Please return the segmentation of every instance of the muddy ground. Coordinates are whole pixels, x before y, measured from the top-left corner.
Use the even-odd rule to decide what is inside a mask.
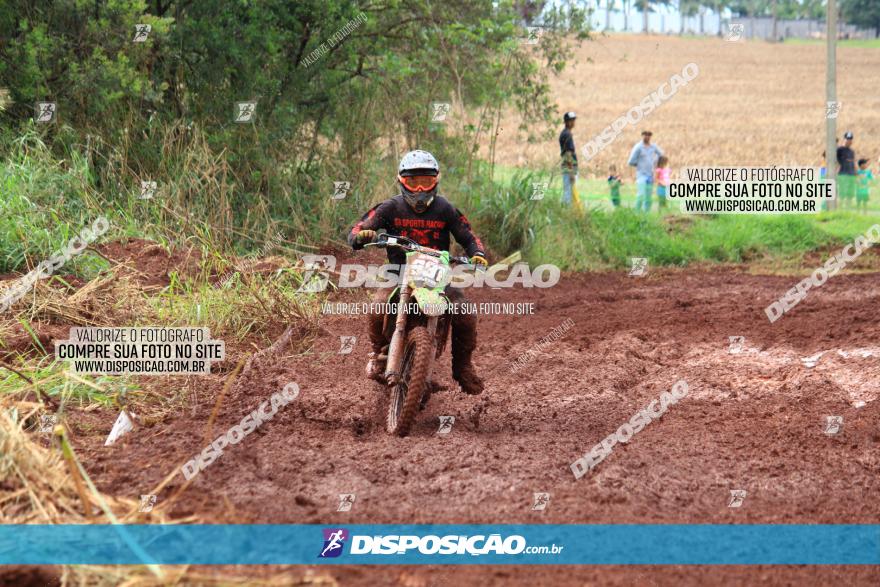
[[[148,493],[170,473],[286,383],[294,381],[302,388],[299,398],[201,473],[173,503],[166,503],[185,482],[180,474],[158,495],[159,505],[175,518],[194,516],[205,522],[302,523],[337,525],[352,523],[880,523],[880,341],[878,273],[840,274],[810,294],[793,310],[771,325],[763,309],[799,281],[797,277],[749,275],[740,267],[706,270],[648,270],[648,276],[632,277],[625,272],[568,275],[553,289],[470,289],[468,296],[473,302],[534,303],[534,315],[481,315],[476,365],[488,384],[482,397],[464,396],[450,378],[448,351],[435,371],[437,380],[450,388],[434,395],[407,439],[388,436],[381,427],[377,388],[362,376],[368,350],[364,316],[321,316],[321,333],[309,353],[272,356],[238,379],[222,402],[210,434],[205,428],[235,356],[220,374],[194,380],[187,407],[133,432],[112,448],[102,446],[117,413],[109,411],[67,415],[75,443],[97,487],[108,493],[132,496]],[[583,585],[826,584],[841,581],[859,585],[879,584],[878,567],[359,567],[323,567],[315,572],[334,577],[343,585]],[[688,381],[689,394],[578,481],[568,466],[680,379]],[[569,319],[575,324],[556,341],[540,349],[535,344]],[[532,348],[539,352],[523,369],[512,373],[513,362]],[[456,417],[450,434],[436,435],[440,415]],[[545,511],[532,511],[534,492],[551,494]],[[340,336],[358,336],[353,352],[340,355]],[[338,513],[339,494],[356,494],[352,510]],[[825,433],[827,416],[843,416],[843,426],[834,434]],[[728,507],[731,489],[747,491],[740,508]],[[362,292],[333,293],[330,301],[360,301]],[[181,378],[167,378],[161,385],[178,386]],[[731,346],[731,336],[745,337],[741,345]],[[293,567],[292,577],[307,571]]]

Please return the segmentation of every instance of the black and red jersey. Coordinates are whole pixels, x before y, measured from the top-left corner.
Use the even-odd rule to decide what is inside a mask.
[[[448,251],[450,247],[450,233],[465,250],[468,256],[485,255],[483,244],[473,232],[467,219],[455,206],[442,196],[436,196],[426,211],[422,213],[416,213],[405,201],[402,195],[397,195],[374,206],[357,222],[348,234],[348,241],[355,251],[364,247],[356,241],[357,234],[362,230],[384,230],[391,235],[407,237],[423,246]],[[405,264],[405,252],[395,248],[387,248],[389,263]]]

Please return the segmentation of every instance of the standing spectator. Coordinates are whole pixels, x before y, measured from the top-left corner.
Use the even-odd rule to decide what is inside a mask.
[[[855,153],[851,147],[853,142],[853,132],[847,131],[844,135],[844,144],[837,147],[837,162],[839,166],[838,175],[838,197],[841,202],[841,207],[848,207],[855,195],[855,178],[856,174],[855,157]]]
[[[823,150],[822,155],[820,171],[820,180],[825,180],[827,177],[828,161],[825,150]],[[828,200],[823,198],[821,206],[821,211],[829,211],[829,205]],[[835,145],[837,146],[839,143],[839,137],[835,137]]]
[[[620,177],[617,173],[617,166],[612,164],[609,168],[609,176],[607,180],[609,186],[611,202],[614,208],[618,208],[620,205],[620,189],[622,181]]]
[[[869,160],[864,158],[858,161],[858,165],[859,169],[858,174],[856,194],[856,207],[862,209],[863,213],[867,213],[867,203],[869,199],[870,187],[873,180],[873,175],[869,167]]]
[[[668,163],[668,159],[665,155],[661,155],[657,160],[656,176],[658,203],[658,210],[661,211],[666,208],[666,203],[667,189],[671,179],[671,169]]]
[[[654,177],[654,170],[658,159],[663,153],[659,146],[651,144],[652,132],[645,129],[642,133],[642,140],[634,146],[627,164],[636,168],[637,197],[636,204],[636,210],[644,209],[646,212],[650,211]]]
[[[572,133],[576,120],[576,114],[573,112],[566,112],[563,118],[565,126],[559,136],[559,140],[561,155],[561,164],[563,184],[563,202],[567,205],[571,205],[574,193],[576,200],[576,183],[578,172],[578,164],[574,140]]]

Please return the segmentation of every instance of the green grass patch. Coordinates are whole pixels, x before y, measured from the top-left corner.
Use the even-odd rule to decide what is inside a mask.
[[[527,209],[529,214],[516,213],[506,217],[506,231],[530,235],[529,239],[519,241],[526,257],[533,263],[553,263],[569,270],[603,270],[629,266],[631,257],[647,257],[652,265],[684,265],[697,262],[745,263],[794,268],[807,252],[849,242],[880,220],[876,198],[867,214],[846,210],[808,215],[686,215],[670,204],[661,215],[658,211],[655,197],[652,213],[635,212],[635,185],[631,182],[623,184],[621,208],[611,206],[606,180],[593,178],[579,179],[579,197],[586,210],[580,214],[561,204],[561,177],[552,170],[530,173],[511,168],[498,167],[495,178],[504,193],[516,194],[519,199],[505,204],[514,210]],[[525,182],[546,181],[549,185],[542,201],[529,203]],[[502,247],[497,254],[509,254],[511,249]]]
[[[491,175],[487,164],[477,163],[468,178],[462,168],[452,169],[444,176],[443,193],[469,217],[474,227],[489,248],[500,257],[520,250],[532,264],[553,263],[567,270],[593,270],[626,267],[632,257],[648,257],[653,265],[685,265],[696,262],[733,262],[790,264],[812,250],[850,241],[880,218],[880,199],[875,194],[865,215],[849,211],[808,215],[682,215],[672,203],[661,213],[635,213],[636,186],[625,169],[620,208],[613,208],[605,178],[580,177],[577,187],[584,211],[579,214],[561,203],[561,175],[556,167],[535,170],[496,166]],[[0,272],[22,271],[45,259],[101,214],[111,219],[111,230],[101,239],[108,240],[129,236],[151,238],[171,247],[195,243],[202,247],[203,257],[221,264],[225,256],[216,246],[215,228],[186,218],[185,208],[166,217],[172,203],[139,201],[132,193],[112,203],[96,195],[101,191],[92,184],[94,174],[85,162],[73,154],[66,162],[58,162],[34,137],[16,149],[1,164],[4,214],[0,216]],[[172,324],[204,324],[238,338],[256,330],[280,312],[293,318],[308,311],[292,293],[297,284],[280,276],[270,279],[250,279],[229,290],[204,283],[206,276],[192,283],[176,282],[153,301],[160,318]],[[267,225],[264,237],[237,231],[230,233],[236,249],[256,251],[280,228],[289,243],[341,242],[341,235],[380,194],[387,195],[387,185],[379,191],[362,192],[337,203],[324,194],[291,198],[300,207],[277,225]],[[90,277],[107,266],[97,255],[83,254],[71,260],[63,270]],[[161,186],[164,194],[176,192],[170,180]],[[533,199],[536,186],[545,186],[542,199]]]
[[[875,39],[839,39],[837,43],[838,47],[880,48],[880,38]],[[827,44],[825,39],[786,38],[784,42],[787,44],[798,45],[823,45]]]
[[[149,299],[153,312],[159,323],[168,326],[209,327],[213,338],[228,338],[239,341],[252,334],[267,335],[267,327],[279,323],[291,324],[305,322],[313,323],[317,321],[322,295],[309,294],[296,292],[301,284],[301,272],[282,269],[269,275],[253,274],[243,274],[230,270],[219,283],[214,284],[199,280],[183,280],[173,273],[171,284],[160,294]]]
[[[106,406],[123,405],[127,402],[127,395],[137,387],[128,377],[110,376],[96,376],[84,375],[80,376],[81,381],[66,375],[67,362],[53,360],[47,356],[38,361],[29,361],[27,367],[16,367],[36,384],[42,392],[59,401],[62,412],[65,406],[72,405],[82,408],[95,404]],[[7,369],[0,369],[0,395],[11,394],[20,394],[28,384],[21,376]]]

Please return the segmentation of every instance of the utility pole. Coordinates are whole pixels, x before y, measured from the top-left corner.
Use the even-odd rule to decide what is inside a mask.
[[[829,112],[829,109],[837,111],[836,72],[837,19],[837,13],[836,0],[827,0],[826,27],[827,46],[826,65],[826,158],[826,179],[836,183],[837,169],[837,148],[836,113]],[[828,209],[833,210],[837,208],[837,200],[828,202]]]

